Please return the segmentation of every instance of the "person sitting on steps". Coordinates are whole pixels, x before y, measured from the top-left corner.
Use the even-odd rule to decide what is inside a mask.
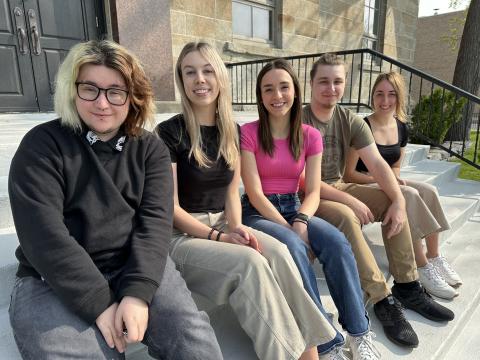
[[[423,182],[412,180],[405,180],[400,177],[400,167],[405,154],[405,147],[408,141],[408,135],[406,121],[405,96],[405,84],[402,76],[398,72],[381,73],[377,78],[372,89],[371,96],[374,113],[364,118],[371,131],[380,154],[390,166],[399,184],[406,201],[406,210],[414,246],[415,256],[420,281],[427,291],[431,294],[444,299],[451,299],[457,296],[458,292],[453,288],[462,284],[461,279],[446,260],[439,252],[439,233],[450,228],[449,224],[441,206],[437,189],[433,185]],[[356,150],[352,148],[347,159],[343,181],[361,184],[368,184],[375,183],[375,179],[371,176]],[[421,238],[425,238],[427,253],[425,254]]]
[[[324,139],[324,147],[321,174],[322,178],[321,191],[321,200],[316,214],[339,228],[350,242],[357,262],[362,287],[368,298],[374,305],[374,312],[382,324],[386,335],[390,340],[402,346],[409,347],[418,347],[418,337],[404,315],[399,302],[405,307],[413,310],[433,321],[450,321],[455,317],[452,311],[434,301],[425,291],[418,279],[409,225],[406,218],[405,201],[395,177],[389,166],[380,155],[376,146],[371,132],[364,121],[349,110],[337,104],[344,94],[346,78],[346,68],[343,59],[333,54],[323,54],[312,66],[310,73],[310,82],[312,95],[310,104],[304,107],[304,122],[319,129]],[[382,233],[390,271],[394,279],[394,285],[390,291],[362,232],[362,225],[376,221],[382,222]],[[354,147],[380,188],[343,182],[346,159],[351,147]]]
[[[126,344],[141,342],[147,345],[149,355],[156,359],[222,359],[221,351],[206,314],[198,310],[184,282],[168,254],[173,218],[172,180],[169,154],[165,144],[142,127],[153,124],[155,110],[153,89],[137,58],[125,48],[111,41],[91,41],[73,46],[59,68],[56,81],[55,111],[61,118],[38,125],[25,135],[12,161],[9,177],[9,193],[14,221],[20,244],[16,251],[19,264],[9,310],[11,327],[20,353],[23,359],[125,359]]]
[[[256,91],[259,120],[243,125],[241,130],[242,174],[246,192],[242,198],[244,223],[273,236],[287,246],[302,276],[304,286],[321,311],[326,314],[321,302],[314,271],[309,259],[310,252],[322,265],[328,287],[339,314],[339,321],[347,333],[347,344],[352,351],[354,360],[370,360],[379,359],[380,355],[374,345],[369,327],[369,319],[366,313],[356,263],[349,243],[343,234],[331,224],[313,215],[318,206],[319,198],[322,149],[322,138],[318,130],[302,123],[302,98],[298,79],[289,63],[281,58],[265,64],[257,76]],[[343,352],[344,337],[338,331],[335,339],[318,347],[321,359],[339,360],[346,359]],[[305,191],[302,204],[297,193],[301,175],[305,171]]]
[[[155,130],[169,147],[174,181],[174,230],[171,243],[170,253],[190,290],[205,297],[218,305],[229,304],[243,329],[252,340],[256,354],[262,360],[318,360],[316,345],[328,342],[335,336],[334,330],[304,289],[300,275],[285,245],[268,235],[243,225],[239,193],[240,169],[239,130],[233,118],[227,69],[215,48],[204,42],[192,42],[185,45],[178,58],[175,70],[176,83],[181,97],[183,112],[159,124]]]

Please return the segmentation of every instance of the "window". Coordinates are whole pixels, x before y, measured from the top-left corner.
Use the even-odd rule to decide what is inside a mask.
[[[382,51],[382,43],[384,23],[384,12],[383,5],[384,1],[380,0],[365,0],[364,17],[364,26],[363,47],[378,51]]]
[[[274,0],[254,1],[232,0],[232,20],[233,34],[250,39],[270,42],[274,42],[273,26],[274,28],[274,13],[275,9]]]

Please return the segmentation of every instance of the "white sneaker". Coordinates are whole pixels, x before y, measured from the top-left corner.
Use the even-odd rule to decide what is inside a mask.
[[[319,360],[351,360],[344,354],[344,350],[343,347],[335,347],[329,352],[325,354],[318,354],[319,356]]]
[[[458,274],[454,270],[444,257],[440,255],[440,256],[433,258],[427,259],[436,269],[449,285],[456,287],[461,285],[462,281]]]
[[[417,268],[419,276],[419,280],[428,293],[444,299],[451,299],[458,296],[458,292],[449,285],[447,283],[436,269],[433,264],[427,263],[425,266]]]
[[[353,360],[377,360],[381,358],[381,356],[379,352],[373,344],[372,340],[375,336],[374,332],[370,332],[362,336],[355,337],[347,334],[347,346],[349,346],[353,356]]]

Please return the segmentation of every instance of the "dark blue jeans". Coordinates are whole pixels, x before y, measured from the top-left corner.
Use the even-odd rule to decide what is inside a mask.
[[[339,314],[339,321],[343,328],[352,336],[359,336],[369,332],[369,319],[364,307],[363,296],[356,264],[349,242],[337,228],[324,220],[317,217],[312,217],[308,224],[308,235],[311,248],[322,265],[328,287]],[[306,290],[324,315],[328,317],[321,303],[315,273],[308,257],[308,247],[294,231],[287,229],[281,225],[264,218],[250,203],[247,195],[242,195],[243,223],[246,225],[266,233],[276,238],[287,246],[300,272]],[[297,194],[274,194],[266,196],[284,218],[291,224],[300,206],[300,201]],[[318,347],[319,353],[323,354],[328,352],[333,348],[344,343],[344,337],[337,331],[337,336],[331,341]]]

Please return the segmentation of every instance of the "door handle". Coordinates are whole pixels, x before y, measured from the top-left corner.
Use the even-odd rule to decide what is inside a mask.
[[[16,28],[19,47],[19,49],[20,53],[24,55],[28,53],[27,34],[24,25],[24,16],[22,9],[18,7],[15,7],[14,12],[16,24]]]
[[[38,28],[35,11],[33,9],[29,9],[27,15],[28,13],[28,18],[31,35],[32,42],[33,48],[33,53],[37,56],[41,54],[41,50],[40,39],[39,35]]]

